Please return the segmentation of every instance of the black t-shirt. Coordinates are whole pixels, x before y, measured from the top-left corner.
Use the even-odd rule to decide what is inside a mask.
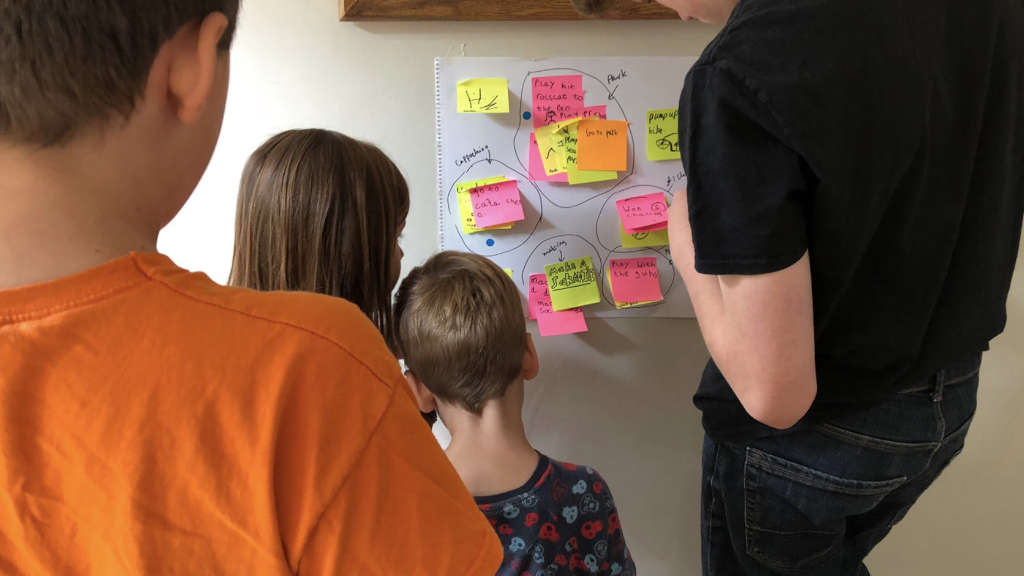
[[[809,251],[812,273],[819,393],[806,422],[868,405],[972,352],[984,350],[1006,323],[1006,300],[1019,247],[1024,193],[1024,8],[1021,0],[741,0],[730,20],[689,74],[680,101],[680,129],[697,268],[700,273],[754,275],[783,270]],[[772,433],[746,414],[714,363],[708,365],[695,399],[711,437],[740,441]]]

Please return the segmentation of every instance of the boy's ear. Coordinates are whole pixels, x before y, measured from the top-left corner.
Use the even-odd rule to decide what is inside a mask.
[[[526,333],[526,348],[524,353],[522,373],[523,379],[527,381],[532,380],[538,376],[539,372],[539,359],[532,338],[532,334]]]
[[[161,49],[161,56],[165,59],[164,66],[154,65],[151,74],[166,74],[166,93],[175,115],[183,124],[194,124],[202,117],[213,93],[221,58],[224,54],[220,48],[220,43],[230,24],[224,13],[215,12],[208,15],[197,24],[184,27]]]
[[[406,380],[413,394],[416,399],[419,410],[425,414],[434,413],[437,409],[437,402],[435,397],[431,391],[418,379],[412,371],[405,371]]]

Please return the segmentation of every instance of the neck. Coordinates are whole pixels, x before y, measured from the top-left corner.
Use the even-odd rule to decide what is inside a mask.
[[[446,452],[452,464],[473,496],[489,496],[517,489],[529,480],[536,468],[539,457],[527,438],[522,418],[522,392],[523,382],[519,382],[511,387],[505,397],[493,400],[486,404],[481,415],[477,416],[461,410],[442,410],[442,417],[452,434],[452,441]]]
[[[85,145],[33,149],[0,145],[0,195],[4,205],[0,215],[0,289],[40,283],[71,275],[133,252],[155,252],[160,225],[145,213],[140,197],[152,195],[153,182],[133,175],[142,172],[126,170],[132,154],[122,154],[109,143],[93,141]]]

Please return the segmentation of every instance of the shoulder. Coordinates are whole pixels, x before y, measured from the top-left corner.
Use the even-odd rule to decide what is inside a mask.
[[[199,322],[239,336],[240,340],[264,342],[262,353],[269,349],[284,355],[289,351],[316,350],[318,354],[302,354],[303,360],[316,362],[319,357],[324,362],[348,361],[366,369],[390,387],[398,373],[397,363],[377,329],[358,307],[344,300],[317,294],[300,292],[261,292],[218,285],[202,273],[191,273],[175,266],[168,259],[149,256],[136,256],[136,265],[155,283],[167,291],[169,296],[178,302],[183,313],[199,318]]]

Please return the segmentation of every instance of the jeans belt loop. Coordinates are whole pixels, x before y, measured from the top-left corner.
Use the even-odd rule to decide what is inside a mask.
[[[947,374],[945,369],[941,369],[935,376],[935,385],[932,397],[933,402],[941,402],[943,398],[943,393],[947,378]]]

